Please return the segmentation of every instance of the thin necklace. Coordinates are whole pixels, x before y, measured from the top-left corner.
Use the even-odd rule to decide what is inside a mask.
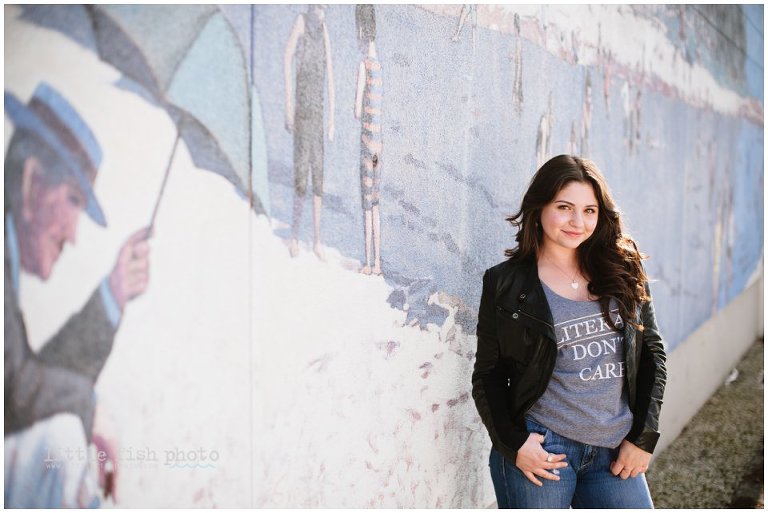
[[[576,277],[579,273],[578,274],[578,270],[571,279],[571,283],[570,284],[573,289],[576,290],[578,289],[580,284],[576,281]],[[568,278],[568,274],[564,271],[550,258],[545,254],[545,258],[546,258],[561,272]]]

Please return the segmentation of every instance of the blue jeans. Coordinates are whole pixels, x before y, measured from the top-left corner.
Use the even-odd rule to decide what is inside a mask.
[[[566,454],[567,467],[550,472],[559,472],[559,482],[538,477],[544,486],[539,487],[527,479],[519,468],[494,448],[490,456],[490,470],[499,508],[553,509],[558,508],[654,508],[644,474],[624,480],[610,472],[610,465],[618,456],[618,448],[612,449],[588,445],[564,437],[527,418],[528,431],[545,435],[543,449],[552,454]]]

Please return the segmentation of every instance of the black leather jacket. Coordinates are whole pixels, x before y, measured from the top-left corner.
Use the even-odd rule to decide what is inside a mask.
[[[525,414],[545,391],[554,368],[557,351],[552,316],[538,274],[536,262],[508,260],[487,270],[483,278],[483,288],[478,318],[476,361],[472,378],[472,394],[479,413],[488,431],[494,447],[510,460],[515,461],[517,451],[529,436],[525,424]],[[624,329],[624,352],[629,405],[634,417],[632,428],[625,438],[647,452],[653,452],[659,437],[658,422],[666,380],[666,353],[656,322],[653,305],[650,301],[637,308],[635,322],[645,327],[641,332],[626,322]]]

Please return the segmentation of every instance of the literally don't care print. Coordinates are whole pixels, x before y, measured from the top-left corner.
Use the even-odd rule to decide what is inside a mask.
[[[565,350],[574,362],[580,362],[584,365],[591,365],[582,369],[577,373],[582,381],[622,378],[625,374],[624,362],[620,360],[613,362],[609,361],[602,363],[597,359],[603,356],[621,355],[624,338],[621,331],[617,331],[608,325],[601,312],[556,324],[554,329],[558,335],[558,349]],[[616,308],[610,312],[616,326],[619,330],[623,324]]]

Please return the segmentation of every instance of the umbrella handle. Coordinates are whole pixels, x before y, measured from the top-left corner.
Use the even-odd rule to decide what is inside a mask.
[[[165,172],[164,177],[158,197],[156,201],[148,228],[148,238],[152,236],[155,221],[161,200],[163,196],[170,170],[173,161],[180,137],[180,131],[177,130],[177,135],[174,142],[173,148],[168,161]]]

